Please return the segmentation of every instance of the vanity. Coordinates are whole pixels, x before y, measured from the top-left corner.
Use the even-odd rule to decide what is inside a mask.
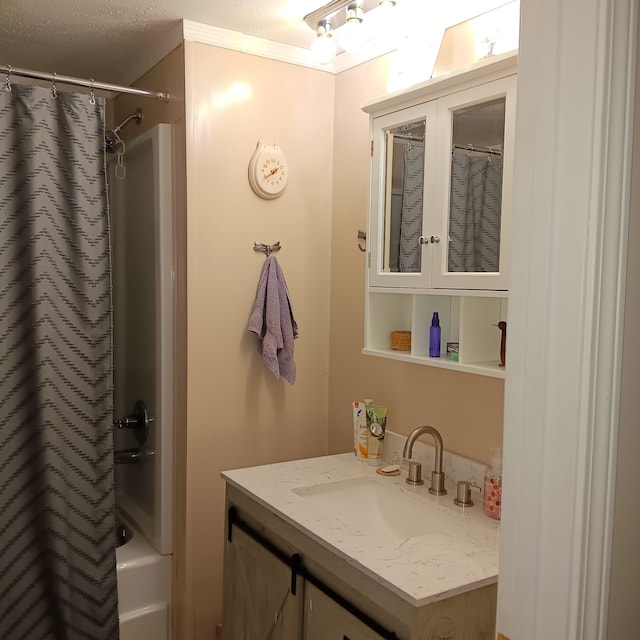
[[[515,122],[517,53],[496,55],[461,69],[365,104],[362,109],[370,115],[371,153],[365,312],[365,354],[504,379],[506,327],[510,254],[510,218],[512,194]],[[441,329],[440,357],[429,356],[429,326],[435,311],[439,314]],[[391,333],[411,339],[394,343]]]
[[[406,469],[396,476],[380,476],[375,469],[348,453],[224,472],[227,512],[225,546],[223,639],[230,640],[245,638],[305,640],[484,640],[494,639],[498,565],[498,523],[484,516],[481,504],[468,508],[454,506],[455,491],[439,497],[430,495],[426,486],[411,487],[406,482]]]

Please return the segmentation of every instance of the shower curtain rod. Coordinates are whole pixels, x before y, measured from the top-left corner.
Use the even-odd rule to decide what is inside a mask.
[[[11,76],[16,76],[43,80],[68,85],[82,86],[93,89],[100,90],[137,95],[137,96],[153,98],[164,101],[168,101],[171,97],[169,93],[129,87],[96,81],[92,79],[85,79],[26,69],[13,67],[9,65],[0,65],[0,73],[5,74],[9,83]]]
[[[502,151],[498,149],[493,149],[488,147],[484,147],[471,145],[460,145],[454,144],[452,149],[462,150],[472,152],[502,156]]]

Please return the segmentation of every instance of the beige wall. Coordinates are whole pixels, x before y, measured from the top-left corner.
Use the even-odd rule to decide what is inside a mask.
[[[330,74],[189,41],[185,45],[187,142],[188,389],[187,480],[187,530],[193,552],[193,600],[196,638],[210,638],[221,615],[221,592],[224,485],[218,474],[225,469],[320,455],[327,453],[327,425],[329,310],[329,275],[331,248],[331,170],[333,125],[334,81]],[[286,277],[300,334],[295,346],[297,380],[292,386],[268,372],[256,350],[256,336],[246,329],[265,255],[253,251],[253,241],[270,244],[280,241],[283,249],[276,255]],[[290,182],[281,198],[269,201],[258,198],[251,190],[247,178],[247,165],[259,139],[266,143],[279,143],[289,162]],[[223,97],[240,82],[248,89],[250,98],[225,104]]]
[[[390,406],[389,428],[405,434],[418,424],[429,423],[441,429],[447,449],[487,462],[490,447],[501,445],[503,381],[363,356],[365,254],[357,250],[357,230],[366,228],[369,151],[368,118],[360,108],[362,102],[384,93],[389,57],[380,58],[335,76],[325,73],[219,48],[186,42],[135,84],[147,88],[169,90],[175,98],[168,104],[124,96],[116,101],[115,123],[141,105],[145,115],[142,125],[129,125],[122,133],[126,140],[159,122],[174,123],[177,267],[177,364],[174,637],[180,640],[210,640],[221,617],[221,589],[224,485],[219,476],[221,470],[349,450],[352,443],[350,404],[353,399],[371,397]],[[296,343],[297,380],[293,386],[268,374],[255,350],[255,338],[246,328],[265,254],[253,252],[253,242],[275,243],[283,243],[278,258],[288,283],[301,334]],[[258,140],[280,143],[289,161],[290,182],[281,199],[263,201],[251,192],[247,178],[248,162]],[[223,96],[238,82],[251,91],[248,100],[224,104]]]
[[[329,448],[331,452],[346,451],[352,446],[351,402],[356,399],[370,398],[389,407],[388,429],[407,435],[417,425],[430,424],[441,431],[446,449],[483,462],[490,462],[491,448],[502,446],[504,381],[496,379],[361,355],[364,325],[364,290],[366,254],[357,250],[357,230],[366,228],[368,176],[370,151],[368,115],[361,110],[361,104],[385,93],[387,76],[392,57],[386,56],[341,73],[336,78],[333,216],[332,240],[329,405]]]

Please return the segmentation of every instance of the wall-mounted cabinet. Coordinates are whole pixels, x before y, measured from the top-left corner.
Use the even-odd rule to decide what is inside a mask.
[[[503,378],[505,369],[499,366],[501,333],[495,324],[506,319],[508,279],[511,195],[514,147],[516,82],[516,54],[505,54],[479,63],[463,71],[446,75],[363,106],[371,117],[372,152],[368,230],[368,254],[365,353],[457,369]],[[429,323],[433,312],[438,310],[442,329],[441,358],[428,358]],[[412,342],[410,351],[392,351],[390,331],[412,331]],[[458,361],[447,358],[446,342],[459,342]]]

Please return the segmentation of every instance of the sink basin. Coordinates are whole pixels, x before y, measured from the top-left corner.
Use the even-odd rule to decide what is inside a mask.
[[[293,492],[322,512],[367,535],[372,535],[376,538],[397,542],[421,536],[444,539],[453,531],[461,527],[461,520],[422,496],[412,495],[395,484],[388,484],[371,477],[359,477],[340,481],[319,484],[293,489]]]

